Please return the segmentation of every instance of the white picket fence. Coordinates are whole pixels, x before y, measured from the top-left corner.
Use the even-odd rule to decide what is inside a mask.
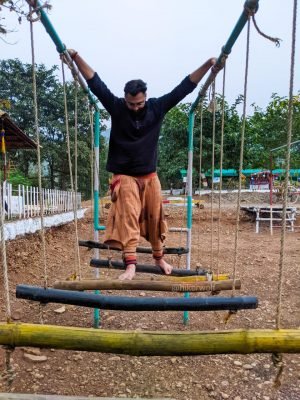
[[[41,216],[40,196],[39,188],[20,185],[19,184],[17,189],[13,189],[11,183],[3,182],[2,186],[3,200],[4,219],[8,220],[23,219]],[[73,196],[71,191],[64,191],[53,189],[42,189],[43,209],[45,217],[47,215],[68,212],[74,210],[73,203]],[[76,193],[76,205],[77,209],[81,209],[81,193]]]

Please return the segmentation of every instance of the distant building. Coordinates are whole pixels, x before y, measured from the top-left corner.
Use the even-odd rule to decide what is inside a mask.
[[[2,164],[3,174],[3,180],[6,180],[7,169],[8,167],[8,162],[7,151],[19,149],[30,149],[32,150],[37,149],[37,144],[18,127],[9,116],[6,112],[0,109],[0,129],[1,135],[0,150],[2,154],[2,158],[3,160]]]

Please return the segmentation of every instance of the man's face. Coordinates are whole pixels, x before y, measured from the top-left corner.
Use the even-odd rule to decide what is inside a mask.
[[[128,109],[137,113],[144,108],[146,100],[146,94],[140,92],[133,96],[128,93],[125,96],[125,101],[128,108]]]

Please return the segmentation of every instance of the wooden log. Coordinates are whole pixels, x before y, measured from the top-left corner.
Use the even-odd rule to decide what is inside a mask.
[[[16,289],[16,297],[24,299],[36,301],[44,303],[55,303],[66,304],[103,309],[130,311],[205,311],[228,310],[234,311],[242,309],[253,309],[258,307],[258,301],[256,297],[208,297],[202,298],[196,297],[186,298],[164,297],[154,298],[143,297],[107,296],[90,293],[81,292],[37,287],[25,285],[18,285]]]
[[[97,268],[109,268],[123,270],[125,269],[124,263],[117,261],[111,261],[103,259],[91,259],[90,266]],[[201,269],[193,270],[181,269],[173,268],[171,275],[174,276],[191,276],[206,275],[208,271]],[[151,273],[161,275],[165,275],[161,268],[158,266],[152,265],[148,265],[136,264],[136,272],[147,273]]]
[[[95,241],[89,240],[87,241],[79,240],[79,246],[90,248],[94,248],[110,250],[117,251],[123,251],[120,248],[106,245],[106,244]],[[183,247],[173,248],[168,247],[164,247],[163,249],[163,253],[166,254],[170,254],[179,255],[186,254],[188,253],[188,249]],[[136,250],[137,254],[138,253],[152,254],[152,248],[144,247],[140,247],[138,246]]]
[[[233,280],[213,281],[187,282],[177,281],[179,282],[162,281],[128,280],[124,281],[120,280],[113,280],[93,279],[91,280],[69,281],[58,281],[54,283],[53,288],[58,289],[83,291],[86,290],[138,290],[153,291],[176,292],[218,292],[224,290],[231,290],[233,287]],[[241,280],[235,280],[235,289],[241,289]]]
[[[59,395],[37,394],[30,394],[10,393],[0,393],[0,400],[56,400],[91,400],[91,397],[81,396],[63,396]],[[93,395],[92,400],[120,400],[120,397],[94,397]],[[156,399],[151,397],[151,400],[176,400],[173,398],[163,398],[161,397]],[[132,398],[126,397],[127,400],[142,400],[139,396],[139,398],[136,397]],[[143,397],[143,400],[150,400],[150,398],[147,399]]]
[[[91,397],[83,396],[67,396],[55,395],[35,394],[31,394],[9,393],[0,393],[0,400],[91,400]],[[94,397],[93,395],[92,400],[120,400],[120,397]],[[127,400],[150,400],[150,398],[130,397],[126,397]],[[151,398],[151,400],[176,400],[173,398],[165,398],[159,397],[161,398]]]
[[[180,277],[176,276],[164,275],[158,275],[154,277],[152,276],[148,279],[153,280],[158,280],[176,282],[180,281],[181,282],[192,282],[211,281],[209,280],[215,281],[228,280],[232,278],[227,274],[223,274],[215,275],[217,274],[212,274],[208,280],[208,275],[198,276],[186,276]]]
[[[300,329],[239,330],[188,332],[115,331],[45,325],[2,323],[0,327],[0,345],[8,345],[14,347],[27,347],[50,348],[68,350],[123,354],[138,356],[182,356],[236,353],[240,354],[259,353],[300,353]]]

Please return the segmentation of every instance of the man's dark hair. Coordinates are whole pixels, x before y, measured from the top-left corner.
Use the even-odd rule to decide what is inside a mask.
[[[126,83],[124,89],[125,95],[128,94],[135,96],[139,93],[141,92],[144,93],[147,91],[147,84],[143,81],[140,79],[136,79],[138,80],[132,80]]]

